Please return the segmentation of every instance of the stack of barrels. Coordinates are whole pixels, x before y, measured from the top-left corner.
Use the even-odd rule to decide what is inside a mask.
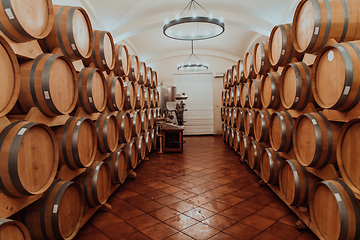
[[[159,102],[157,88],[157,73],[134,55],[129,54],[126,45],[114,44],[110,31],[93,30],[87,12],[80,7],[62,6],[53,5],[51,0],[39,0],[35,9],[32,1],[24,1],[20,9],[14,1],[3,1],[0,5],[1,25],[0,44],[2,72],[0,95],[0,116],[5,118],[1,122],[0,143],[0,186],[1,194],[6,195],[9,199],[13,198],[42,195],[40,199],[19,212],[23,223],[7,219],[8,216],[0,216],[0,235],[5,239],[40,239],[73,239],[83,223],[83,218],[89,208],[103,205],[109,197],[111,190],[123,183],[131,170],[135,168],[156,145],[156,136],[157,132],[155,120],[159,112]],[[21,43],[26,49],[26,43],[31,41],[39,46],[44,53],[32,59],[25,59],[16,55],[11,46]],[[27,117],[37,111],[48,124],[26,121]],[[72,179],[61,179],[63,169],[76,173]],[[22,9],[32,9],[25,13]],[[8,203],[0,203],[4,208]]]
[[[295,211],[300,207],[309,211],[307,219],[303,219],[320,239],[360,239],[360,213],[359,209],[360,191],[360,144],[358,140],[360,135],[360,118],[351,119],[345,118],[348,114],[352,116],[360,114],[360,78],[358,69],[360,65],[360,2],[355,0],[330,0],[326,1],[316,0],[301,0],[298,5],[292,23],[275,26],[270,35],[269,41],[258,42],[252,51],[250,51],[223,75],[223,84],[221,117],[224,141],[230,145],[266,183],[274,189],[281,199]]]

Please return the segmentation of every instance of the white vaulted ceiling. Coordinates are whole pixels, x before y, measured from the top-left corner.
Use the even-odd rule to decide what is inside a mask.
[[[53,4],[77,6],[83,7],[89,15],[94,29],[110,31],[114,39],[115,43],[124,42],[140,60],[149,65],[162,61],[181,57],[185,60],[191,51],[190,42],[170,39],[163,35],[162,28],[166,19],[172,20],[176,15],[180,13],[191,0],[53,0]],[[196,0],[207,10],[213,13],[214,17],[224,19],[225,27],[225,32],[219,37],[207,40],[197,41],[193,44],[195,52],[203,62],[207,62],[209,58],[216,58],[220,61],[225,60],[238,61],[258,41],[268,38],[272,29],[276,25],[292,22],[292,17],[299,0]],[[208,71],[211,72],[211,65]]]

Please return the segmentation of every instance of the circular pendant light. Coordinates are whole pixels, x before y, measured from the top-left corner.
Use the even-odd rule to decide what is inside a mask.
[[[192,52],[185,62],[187,62],[187,64],[182,64],[178,66],[178,70],[181,71],[203,71],[208,69],[208,65],[201,62],[200,58],[195,54],[194,55],[193,46],[193,39],[192,42]],[[196,63],[191,63],[192,59],[196,61]]]
[[[175,20],[167,21],[163,27],[163,31],[164,35],[170,38],[178,40],[201,40],[213,38],[218,36],[222,34],[225,29],[225,25],[221,18],[220,20],[215,18],[195,0],[191,0],[189,4],[185,8],[179,16],[178,15]],[[209,14],[209,17],[201,16],[197,16],[195,6],[196,3],[199,6]],[[192,16],[182,17],[180,19],[180,15],[187,9],[188,9],[188,13],[193,7],[193,11]]]

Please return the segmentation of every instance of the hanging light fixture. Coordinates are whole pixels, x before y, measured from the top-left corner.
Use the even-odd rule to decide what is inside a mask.
[[[212,17],[214,16],[204,8],[195,0],[191,0],[190,2],[181,13],[181,14],[176,16],[175,19],[170,21],[166,20],[163,29],[163,33],[168,37],[173,39],[182,40],[202,40],[212,38],[221,35],[225,29],[225,25],[222,19],[219,20]],[[196,4],[204,10],[208,15],[207,17],[203,16],[197,16],[196,10],[195,8]],[[181,17],[185,10],[188,9],[188,14],[193,7],[193,11],[191,16]]]
[[[208,69],[208,65],[201,62],[200,58],[195,54],[194,55],[193,44],[193,40],[191,41],[192,51],[190,55],[186,60],[185,63],[178,66],[178,70],[181,71],[201,71],[206,70]],[[194,62],[191,61],[194,60]]]

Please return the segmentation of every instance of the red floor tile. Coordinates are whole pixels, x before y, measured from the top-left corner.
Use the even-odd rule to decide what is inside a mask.
[[[202,207],[214,212],[218,213],[224,211],[226,209],[230,208],[231,206],[217,201],[214,201],[210,202],[204,205],[202,205]]]
[[[161,221],[163,221],[176,216],[181,213],[167,207],[165,207],[160,209],[159,209],[149,213],[152,216],[156,218]]]
[[[194,205],[200,206],[212,201],[212,200],[213,199],[209,198],[199,195],[186,199],[186,201]]]
[[[230,208],[225,210],[220,213],[222,215],[235,220],[238,221],[240,221],[254,213],[238,208],[234,207],[232,207]]]
[[[222,232],[219,233],[214,236],[208,239],[211,240],[234,240],[238,239]]]
[[[164,223],[161,222],[157,224],[143,230],[142,229],[142,233],[154,240],[167,238],[168,237],[178,232],[177,230],[171,227]]]
[[[168,195],[160,198],[157,198],[155,201],[160,203],[166,206],[170,205],[177,202],[181,201],[182,200],[171,195]]]
[[[178,230],[178,231],[182,231],[182,230],[191,226],[199,222],[185,215],[181,214],[178,215],[163,222],[165,223]]]
[[[188,235],[196,239],[202,240],[203,239],[207,239],[219,233],[219,231],[205,224],[201,223],[197,223],[197,224],[190,227],[184,230],[183,232]]]
[[[224,230],[224,232],[232,236],[242,240],[249,240],[253,238],[261,232],[261,230],[257,229],[241,223],[239,222],[228,228]]]
[[[236,223],[237,221],[230,218],[228,218],[219,214],[217,214],[203,221],[202,222],[208,225],[221,231],[222,231],[227,228]]]
[[[183,213],[186,215],[199,221],[202,221],[216,214],[216,213],[206,209],[204,208],[198,207]]]
[[[93,232],[93,233],[80,236],[78,235],[76,238],[76,240],[110,240],[110,238],[109,238],[101,232],[99,231],[95,231],[97,232]]]
[[[128,223],[132,226],[139,230],[142,230],[158,223],[159,223],[159,220],[147,214],[145,214],[131,219],[126,222]]]
[[[275,223],[277,221],[255,214],[253,214],[248,217],[242,220],[241,223],[248,225],[263,231]]]
[[[96,228],[101,230],[101,229],[123,222],[123,220],[114,214],[110,212],[100,212],[95,216],[93,216],[90,220],[90,221]]]
[[[104,234],[112,240],[119,239],[126,236],[134,233],[138,231],[137,230],[126,222],[123,222],[118,224],[110,226],[101,230]]]

